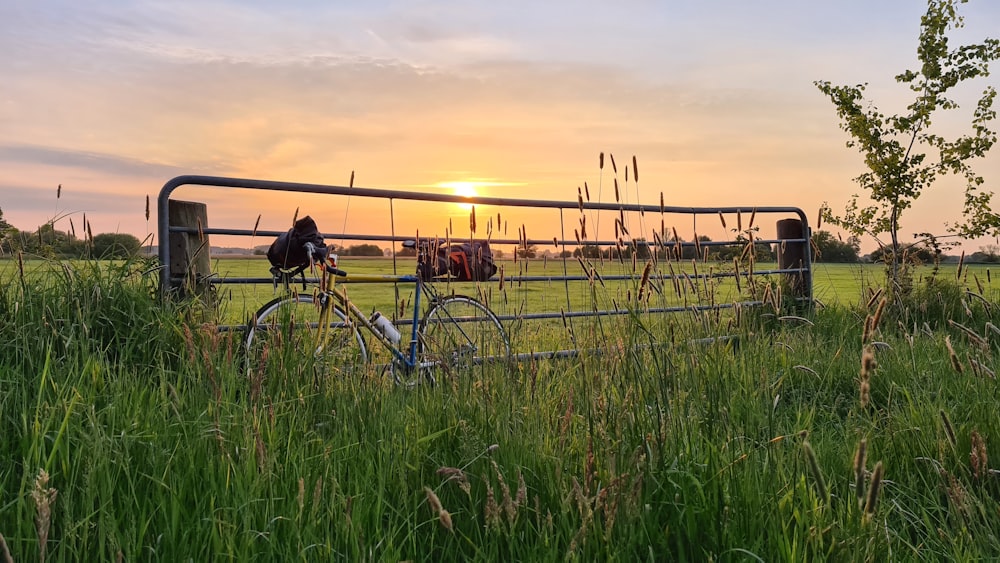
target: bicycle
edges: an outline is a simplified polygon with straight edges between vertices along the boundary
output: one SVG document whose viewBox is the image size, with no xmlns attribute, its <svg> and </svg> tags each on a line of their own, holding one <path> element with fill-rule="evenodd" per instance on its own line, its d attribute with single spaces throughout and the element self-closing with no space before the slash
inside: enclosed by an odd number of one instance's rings
<svg viewBox="0 0 1000 563">
<path fill-rule="evenodd" d="M 418 274 L 390 275 L 350 275 L 338 267 L 338 256 L 306 242 L 308 254 L 321 268 L 319 284 L 311 294 L 298 293 L 276 298 L 261 307 L 248 324 L 245 344 L 250 370 L 255 369 L 255 363 L 266 363 L 276 355 L 283 360 L 292 356 L 311 358 L 323 371 L 349 373 L 369 362 L 370 354 L 363 330 L 392 355 L 388 365 L 396 384 L 407 387 L 415 386 L 423 380 L 433 384 L 435 368 L 450 371 L 508 358 L 510 354 L 509 339 L 498 317 L 484 304 L 473 298 L 461 295 L 441 295 Z M 409 341 L 404 346 L 399 326 L 377 311 L 369 318 L 347 296 L 345 289 L 337 284 L 338 280 L 364 282 L 415 283 Z M 418 247 L 418 272 L 422 260 L 431 259 L 429 242 L 404 241 L 404 247 Z M 287 271 L 275 272 L 275 281 L 282 281 L 288 288 L 291 277 Z M 427 311 L 420 315 L 422 297 L 428 301 Z"/>
</svg>

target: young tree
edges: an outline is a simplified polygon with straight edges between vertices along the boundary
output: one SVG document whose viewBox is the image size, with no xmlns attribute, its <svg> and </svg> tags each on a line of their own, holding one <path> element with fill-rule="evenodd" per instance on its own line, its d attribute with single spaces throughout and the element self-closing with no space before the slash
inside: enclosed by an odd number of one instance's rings
<svg viewBox="0 0 1000 563">
<path fill-rule="evenodd" d="M 964 219 L 948 226 L 950 232 L 967 238 L 1000 233 L 1000 217 L 989 208 L 993 193 L 980 190 L 985 180 L 971 169 L 968 161 L 985 155 L 996 141 L 996 133 L 988 127 L 997 114 L 992 107 L 997 92 L 989 85 L 979 99 L 972 118 L 972 133 L 950 140 L 931 131 L 932 120 L 942 111 L 956 109 L 959 105 L 946 95 L 962 82 L 988 76 L 990 62 L 1000 57 L 1000 42 L 990 37 L 979 43 L 949 49 L 947 31 L 964 26 L 956 8 L 968 0 L 928 0 L 928 9 L 922 17 L 918 48 L 919 71 L 908 70 L 894 78 L 915 93 L 915 99 L 902 114 L 887 116 L 864 98 L 865 84 L 854 86 L 833 86 L 829 81 L 816 81 L 816 85 L 836 106 L 843 130 L 852 136 L 846 146 L 857 148 L 864 158 L 868 171 L 855 179 L 871 200 L 871 205 L 861 205 L 856 193 L 847 205 L 843 217 L 836 217 L 824 204 L 824 218 L 858 236 L 890 234 L 891 240 L 891 281 L 897 285 L 901 253 L 899 234 L 901 214 L 941 175 L 956 174 L 965 178 Z M 932 157 L 923 151 L 937 151 Z"/>
</svg>

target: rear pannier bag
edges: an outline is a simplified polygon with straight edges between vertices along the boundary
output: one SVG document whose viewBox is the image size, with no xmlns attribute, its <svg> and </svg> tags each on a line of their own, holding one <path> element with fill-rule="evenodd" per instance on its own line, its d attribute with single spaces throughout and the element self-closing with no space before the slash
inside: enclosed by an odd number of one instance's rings
<svg viewBox="0 0 1000 563">
<path fill-rule="evenodd" d="M 433 252 L 435 245 L 428 245 L 430 250 L 419 254 L 418 272 L 421 279 L 428 281 L 436 277 L 449 275 L 459 281 L 486 281 L 496 274 L 497 270 L 488 242 L 484 240 L 473 241 L 449 246 L 436 246 L 436 252 Z"/>
<path fill-rule="evenodd" d="M 305 247 L 305 243 L 311 243 L 318 249 L 325 248 L 324 240 L 318 229 L 314 220 L 308 215 L 295 222 L 290 230 L 278 236 L 272 243 L 268 250 L 267 255 L 269 261 L 272 265 L 272 270 L 281 270 L 285 271 L 292 270 L 302 271 L 310 265 L 310 257 Z"/>
</svg>

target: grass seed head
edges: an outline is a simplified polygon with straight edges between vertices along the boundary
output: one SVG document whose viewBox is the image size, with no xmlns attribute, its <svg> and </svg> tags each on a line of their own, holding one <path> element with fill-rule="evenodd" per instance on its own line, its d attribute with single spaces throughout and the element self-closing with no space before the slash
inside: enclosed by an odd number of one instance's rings
<svg viewBox="0 0 1000 563">
<path fill-rule="evenodd" d="M 486 485 L 487 493 L 487 498 L 484 507 L 484 521 L 488 527 L 494 527 L 499 525 L 500 521 L 500 508 L 496 501 L 495 495 L 492 486 L 484 474 L 482 477 L 483 481 Z"/>
<path fill-rule="evenodd" d="M 879 461 L 873 470 L 867 497 L 864 509 L 866 516 L 871 516 L 876 510 L 882 486 L 884 469 L 881 461 Z"/>
<path fill-rule="evenodd" d="M 8 547 L 6 542 L 2 534 L 0 534 L 0 554 L 3 558 L 3 563 L 14 563 Z"/>
<path fill-rule="evenodd" d="M 948 441 L 953 448 L 958 444 L 953 426 L 947 414 L 943 410 L 939 410 L 939 415 L 942 421 L 942 425 Z"/>
<path fill-rule="evenodd" d="M 452 519 L 450 514 L 446 509 L 441 509 L 438 514 L 439 521 L 442 526 L 450 532 L 454 532 L 453 527 Z"/>
<path fill-rule="evenodd" d="M 518 487 L 515 499 L 515 506 L 522 506 L 526 504 L 527 500 L 527 490 L 523 475 L 519 470 L 518 475 Z"/>
<path fill-rule="evenodd" d="M 426 498 L 431 509 L 435 513 L 440 513 L 443 509 L 439 499 L 433 490 L 426 486 L 424 486 L 424 490 Z"/>
<path fill-rule="evenodd" d="M 883 296 L 878 305 L 872 318 L 872 323 L 871 332 L 874 333 L 877 329 L 884 312 L 888 300 L 886 296 Z"/>
<path fill-rule="evenodd" d="M 963 373 L 963 368 L 961 362 L 954 349 L 949 336 L 945 336 L 945 341 L 946 347 L 948 351 L 950 361 L 953 368 L 957 373 Z"/>
<path fill-rule="evenodd" d="M 57 495 L 57 489 L 48 487 L 49 477 L 47 471 L 41 469 L 36 477 L 31 494 L 36 510 L 35 522 L 37 535 L 39 543 L 39 561 L 44 562 L 46 558 L 49 532 L 51 527 L 51 508 Z"/>
<path fill-rule="evenodd" d="M 976 429 L 971 432 L 971 441 L 970 464 L 976 479 L 984 479 L 988 473 L 988 458 L 986 448 L 985 441 Z"/>
<path fill-rule="evenodd" d="M 854 456 L 853 468 L 855 479 L 855 491 L 859 503 L 859 507 L 863 506 L 865 497 L 864 484 L 867 448 L 867 443 L 866 439 L 862 439 L 859 444 Z"/>
<path fill-rule="evenodd" d="M 806 458 L 810 472 L 812 475 L 820 499 L 824 501 L 828 500 L 828 490 L 818 462 L 818 460 L 813 449 L 808 441 L 802 441 L 802 448 Z"/>
</svg>

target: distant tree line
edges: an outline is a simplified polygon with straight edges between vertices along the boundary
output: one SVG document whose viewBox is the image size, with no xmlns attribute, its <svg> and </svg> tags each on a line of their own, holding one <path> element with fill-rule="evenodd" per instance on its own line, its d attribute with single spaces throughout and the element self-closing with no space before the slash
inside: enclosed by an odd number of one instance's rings
<svg viewBox="0 0 1000 563">
<path fill-rule="evenodd" d="M 730 262 L 735 258 L 738 258 L 749 252 L 748 246 L 749 240 L 741 236 L 724 245 L 714 244 L 711 238 L 703 235 L 698 237 L 697 242 L 680 239 L 666 241 L 662 244 L 650 243 L 644 239 L 638 239 L 618 245 L 602 247 L 594 244 L 585 244 L 573 250 L 560 253 L 561 257 L 573 256 L 594 259 L 632 259 L 633 255 L 639 260 L 648 260 L 655 255 L 658 260 L 705 260 Z M 755 260 L 763 262 L 776 260 L 774 250 L 767 244 L 754 242 L 752 250 Z"/>
<path fill-rule="evenodd" d="M 47 223 L 33 231 L 21 231 L 4 220 L 2 209 L 0 209 L 0 256 L 20 252 L 50 258 L 86 258 L 121 259 L 136 256 L 141 252 L 141 242 L 134 235 L 123 233 L 101 233 L 96 235 L 79 237 L 72 233 L 57 230 L 52 223 Z"/>
<path fill-rule="evenodd" d="M 845 242 L 828 231 L 821 230 L 813 233 L 812 240 L 815 261 L 831 263 L 856 263 L 861 261 L 860 254 L 860 240 L 855 236 L 851 236 Z"/>
<path fill-rule="evenodd" d="M 347 246 L 342 246 L 331 244 L 326 245 L 330 251 L 341 256 L 375 256 L 379 257 L 383 256 L 383 249 L 376 245 L 372 244 L 363 244 Z M 270 245 L 261 245 L 253 248 L 253 255 L 266 255 Z"/>
</svg>

